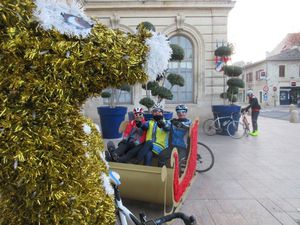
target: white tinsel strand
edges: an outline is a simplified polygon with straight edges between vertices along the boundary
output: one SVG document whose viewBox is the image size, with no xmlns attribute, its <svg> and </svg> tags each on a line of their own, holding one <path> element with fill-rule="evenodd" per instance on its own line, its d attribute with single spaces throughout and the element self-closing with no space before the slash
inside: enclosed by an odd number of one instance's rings
<svg viewBox="0 0 300 225">
<path fill-rule="evenodd" d="M 107 169 L 109 169 L 109 165 L 105 158 L 105 152 L 99 152 L 99 155 L 101 159 L 104 163 Z"/>
<path fill-rule="evenodd" d="M 92 130 L 91 131 L 91 127 L 89 125 L 85 124 L 84 123 L 83 128 L 84 132 L 88 135 L 90 135 Z"/>
<path fill-rule="evenodd" d="M 100 179 L 101 177 L 102 182 L 103 180 L 103 185 L 105 190 L 108 195 L 114 195 L 114 191 L 112 186 L 109 180 L 109 177 L 104 173 L 102 173 Z"/>
<path fill-rule="evenodd" d="M 95 127 L 100 134 L 101 134 L 100 128 L 98 124 L 94 124 Z"/>
<path fill-rule="evenodd" d="M 90 158 L 90 153 L 89 152 L 85 152 L 85 154 L 84 154 L 86 158 Z"/>
<path fill-rule="evenodd" d="M 157 75 L 161 74 L 168 68 L 168 64 L 171 57 L 172 51 L 166 36 L 165 35 L 160 33 L 152 32 L 152 37 L 146 39 L 146 44 L 149 46 L 150 50 L 148 53 L 147 57 L 146 66 L 146 72 L 150 79 L 151 80 L 155 80 L 157 76 Z"/>
<path fill-rule="evenodd" d="M 75 26 L 69 24 L 69 23 L 65 22 L 64 17 L 60 14 L 64 13 L 73 15 L 79 17 L 83 19 L 90 24 L 93 24 L 92 20 L 87 16 L 85 14 L 81 5 L 75 0 L 74 0 L 69 3 L 66 2 L 66 0 L 59 1 L 57 0 L 35 0 L 36 8 L 33 13 L 36 18 L 41 25 L 45 30 L 50 30 L 54 28 L 59 32 L 70 36 L 85 37 L 90 34 L 91 28 L 80 29 Z"/>
<path fill-rule="evenodd" d="M 13 166 L 14 169 L 16 170 L 18 166 L 18 160 L 15 160 Z"/>
</svg>

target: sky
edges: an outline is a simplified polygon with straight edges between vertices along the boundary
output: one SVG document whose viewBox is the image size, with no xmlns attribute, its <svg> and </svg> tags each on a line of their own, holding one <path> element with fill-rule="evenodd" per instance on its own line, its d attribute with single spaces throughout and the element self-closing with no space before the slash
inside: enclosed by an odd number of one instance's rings
<svg viewBox="0 0 300 225">
<path fill-rule="evenodd" d="M 234 44 L 235 52 L 232 56 L 232 62 L 244 61 L 245 62 L 254 62 L 265 59 L 266 53 L 272 51 L 284 38 L 289 33 L 296 33 L 300 32 L 300 0 L 236 0 L 234 8 L 230 11 L 228 21 L 228 42 Z"/>
</svg>

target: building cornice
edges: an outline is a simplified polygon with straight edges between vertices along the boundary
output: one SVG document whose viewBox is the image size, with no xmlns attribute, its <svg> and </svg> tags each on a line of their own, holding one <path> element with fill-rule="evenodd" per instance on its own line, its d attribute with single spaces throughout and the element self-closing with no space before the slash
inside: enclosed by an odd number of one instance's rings
<svg viewBox="0 0 300 225">
<path fill-rule="evenodd" d="M 85 1 L 84 8 L 89 11 L 98 10 L 100 9 L 105 10 L 123 10 L 125 9 L 130 10 L 135 9 L 133 10 L 140 9 L 138 10 L 145 9 L 190 9 L 194 10 L 201 9 L 208 9 L 212 8 L 217 9 L 224 9 L 224 8 L 229 10 L 233 8 L 235 3 L 234 1 L 191 1 L 193 2 L 185 1 L 129 1 L 105 1 L 93 0 Z"/>
<path fill-rule="evenodd" d="M 244 66 L 245 69 L 250 69 L 248 68 L 254 67 L 260 64 L 266 63 L 266 60 L 261 60 L 253 63 L 249 63 L 245 65 Z"/>
</svg>

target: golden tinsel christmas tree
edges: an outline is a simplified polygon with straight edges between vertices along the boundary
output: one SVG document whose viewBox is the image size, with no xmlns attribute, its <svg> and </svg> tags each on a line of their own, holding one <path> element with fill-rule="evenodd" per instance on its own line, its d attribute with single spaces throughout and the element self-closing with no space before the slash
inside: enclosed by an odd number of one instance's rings
<svg viewBox="0 0 300 225">
<path fill-rule="evenodd" d="M 116 87 L 122 83 L 133 84 L 137 82 L 145 82 L 147 77 L 143 70 L 143 66 L 148 49 L 143 43 L 148 34 L 142 32 L 137 35 L 125 34 L 119 31 L 110 29 L 96 22 L 88 34 L 63 33 L 54 26 L 46 30 L 37 17 L 39 12 L 36 8 L 37 3 L 30 0 L 1 0 L 0 5 L 0 216 L 0 224 L 101 224 L 106 225 L 114 223 L 115 218 L 112 191 L 107 183 L 108 168 L 102 155 L 103 144 L 98 132 L 94 125 L 81 116 L 80 107 L 87 98 L 94 95 L 110 85 Z M 68 23 L 69 12 L 63 12 L 64 20 Z"/>
</svg>

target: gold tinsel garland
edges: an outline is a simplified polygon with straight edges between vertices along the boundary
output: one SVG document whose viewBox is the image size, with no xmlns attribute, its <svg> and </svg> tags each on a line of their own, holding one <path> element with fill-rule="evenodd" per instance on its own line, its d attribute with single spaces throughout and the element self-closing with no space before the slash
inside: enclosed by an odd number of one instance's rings
<svg viewBox="0 0 300 225">
<path fill-rule="evenodd" d="M 34 5 L 31 0 L 2 0 L 0 4 L 0 183 L 0 224 L 101 224 L 106 225 L 115 223 L 113 198 L 106 193 L 100 178 L 102 173 L 107 173 L 107 169 L 99 154 L 103 148 L 103 144 L 96 129 L 80 115 L 79 110 L 82 103 L 89 97 L 101 92 L 101 90 L 109 86 L 117 87 L 124 82 L 131 84 L 138 82 L 145 82 L 147 77 L 142 68 L 148 49 L 143 43 L 145 38 L 149 37 L 148 33 L 142 32 L 137 35 L 125 34 L 119 31 L 111 30 L 100 24 L 96 24 L 89 38 L 85 39 L 78 39 L 65 36 L 54 30 L 44 32 L 32 18 L 32 12 Z M 91 134 L 85 134 L 82 127 L 85 122 L 92 128 Z"/>
</svg>

